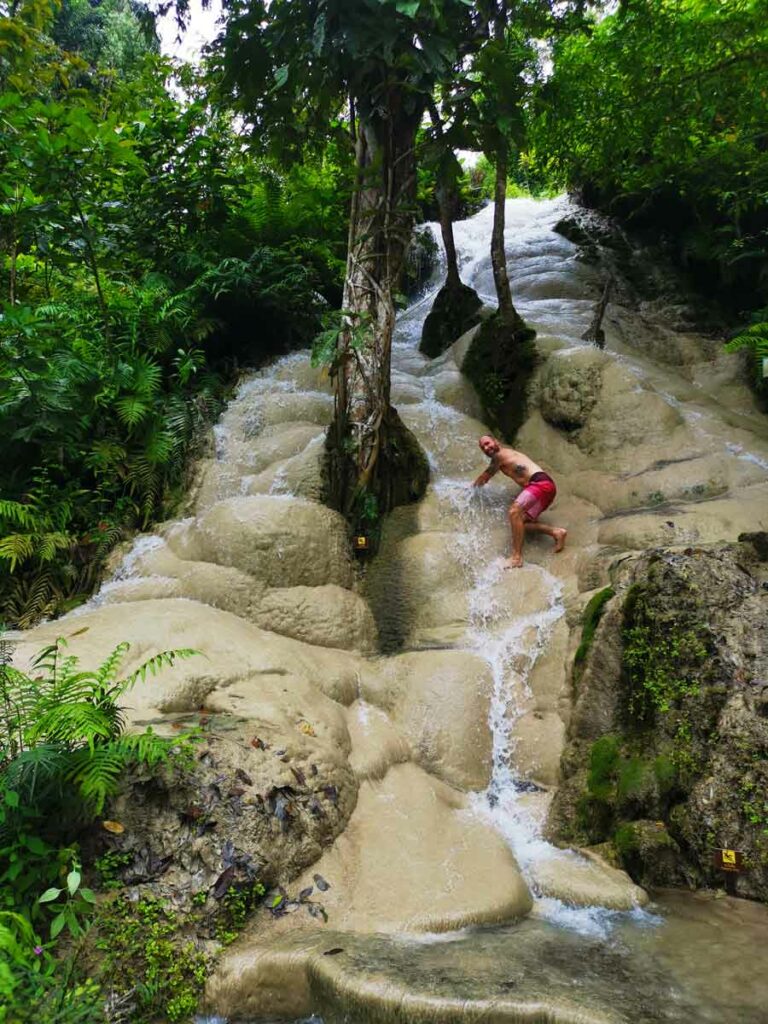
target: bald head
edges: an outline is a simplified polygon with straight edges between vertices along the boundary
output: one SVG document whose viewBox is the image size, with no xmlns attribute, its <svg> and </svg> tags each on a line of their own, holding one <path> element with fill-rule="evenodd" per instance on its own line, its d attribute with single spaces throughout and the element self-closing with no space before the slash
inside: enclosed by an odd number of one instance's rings
<svg viewBox="0 0 768 1024">
<path fill-rule="evenodd" d="M 490 458 L 500 450 L 501 446 L 497 440 L 490 435 L 483 435 L 478 442 L 480 448 L 486 456 Z"/>
</svg>

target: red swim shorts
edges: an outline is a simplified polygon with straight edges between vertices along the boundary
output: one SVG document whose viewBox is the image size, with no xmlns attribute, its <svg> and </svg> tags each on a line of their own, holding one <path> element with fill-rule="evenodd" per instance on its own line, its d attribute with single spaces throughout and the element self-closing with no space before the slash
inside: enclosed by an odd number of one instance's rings
<svg viewBox="0 0 768 1024">
<path fill-rule="evenodd" d="M 538 472 L 532 475 L 529 482 L 517 497 L 513 503 L 523 510 L 528 520 L 532 522 L 537 520 L 540 515 L 550 506 L 556 495 L 556 485 L 550 476 L 543 472 Z"/>
</svg>

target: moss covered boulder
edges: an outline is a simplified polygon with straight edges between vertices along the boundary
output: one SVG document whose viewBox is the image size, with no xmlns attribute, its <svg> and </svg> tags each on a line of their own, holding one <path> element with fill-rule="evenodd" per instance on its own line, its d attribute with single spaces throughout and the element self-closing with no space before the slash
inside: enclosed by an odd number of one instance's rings
<svg viewBox="0 0 768 1024">
<path fill-rule="evenodd" d="M 460 282 L 456 283 L 447 282 L 438 292 L 431 310 L 424 323 L 419 349 L 422 353 L 431 358 L 439 356 L 460 336 L 479 322 L 482 303 L 476 291 Z"/>
<path fill-rule="evenodd" d="M 506 439 L 512 440 L 525 419 L 528 386 L 537 363 L 537 354 L 534 342 L 535 331 L 523 324 L 519 326 L 510 325 L 497 313 L 483 320 L 474 334 L 461 364 L 462 371 L 469 379 L 480 397 L 488 423 Z"/>
<path fill-rule="evenodd" d="M 735 879 L 738 894 L 768 901 L 768 568 L 760 534 L 757 541 L 683 549 L 657 549 L 620 564 L 614 571 L 613 587 L 591 601 L 574 675 L 575 705 L 562 762 L 563 784 L 552 803 L 548 832 L 559 840 L 582 845 L 612 843 L 623 865 L 641 885 L 723 885 L 723 876 L 713 866 L 717 848 L 737 849 L 743 853 L 745 871 Z M 601 615 L 597 622 L 594 605 L 599 599 Z"/>
</svg>

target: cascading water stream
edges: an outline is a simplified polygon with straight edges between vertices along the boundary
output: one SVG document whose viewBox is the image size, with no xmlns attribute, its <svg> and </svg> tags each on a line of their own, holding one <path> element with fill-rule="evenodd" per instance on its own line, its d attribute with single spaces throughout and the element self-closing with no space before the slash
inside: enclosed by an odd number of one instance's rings
<svg viewBox="0 0 768 1024">
<path fill-rule="evenodd" d="M 549 858 L 573 859 L 579 855 L 557 849 L 541 838 L 539 822 L 525 809 L 520 797 L 537 786 L 519 777 L 513 768 L 512 752 L 515 742 L 515 725 L 528 695 L 528 677 L 538 657 L 545 647 L 552 627 L 564 613 L 561 582 L 540 566 L 528 566 L 521 572 L 541 574 L 548 597 L 545 609 L 512 616 L 493 588 L 505 572 L 501 555 L 489 551 L 487 537 L 493 526 L 506 520 L 507 501 L 471 488 L 471 477 L 456 478 L 445 474 L 441 464 L 442 450 L 451 439 L 451 422 L 459 417 L 454 408 L 437 400 L 426 361 L 413 352 L 420 340 L 421 328 L 434 296 L 434 287 L 412 305 L 400 320 L 393 349 L 393 371 L 413 375 L 422 361 L 423 404 L 430 433 L 418 436 L 429 457 L 435 493 L 461 527 L 454 537 L 468 582 L 471 625 L 466 649 L 482 658 L 489 666 L 493 681 L 489 725 L 492 735 L 492 774 L 487 789 L 473 798 L 473 812 L 495 827 L 510 845 L 535 894 L 536 888 L 529 870 L 536 861 Z M 483 263 L 487 263 L 488 215 L 486 210 L 473 219 L 456 225 L 456 238 L 465 280 L 477 286 L 483 284 Z M 600 908 L 571 908 L 558 900 L 539 896 L 536 900 L 536 914 L 588 934 L 604 934 L 615 914 Z M 532 205 L 535 221 L 526 234 L 526 243 L 542 233 L 540 204 Z M 468 452 L 468 467 L 483 456 Z M 493 299 L 478 286 L 482 298 L 490 304 Z M 561 212 L 562 202 L 552 205 L 552 214 Z"/>
</svg>

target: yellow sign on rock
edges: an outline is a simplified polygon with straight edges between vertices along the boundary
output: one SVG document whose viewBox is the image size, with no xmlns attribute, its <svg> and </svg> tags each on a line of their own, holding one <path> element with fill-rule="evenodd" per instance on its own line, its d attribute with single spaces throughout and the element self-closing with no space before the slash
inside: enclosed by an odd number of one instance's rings
<svg viewBox="0 0 768 1024">
<path fill-rule="evenodd" d="M 743 870 L 743 855 L 740 851 L 727 848 L 716 850 L 714 859 L 716 868 L 726 872 L 738 872 Z"/>
</svg>

